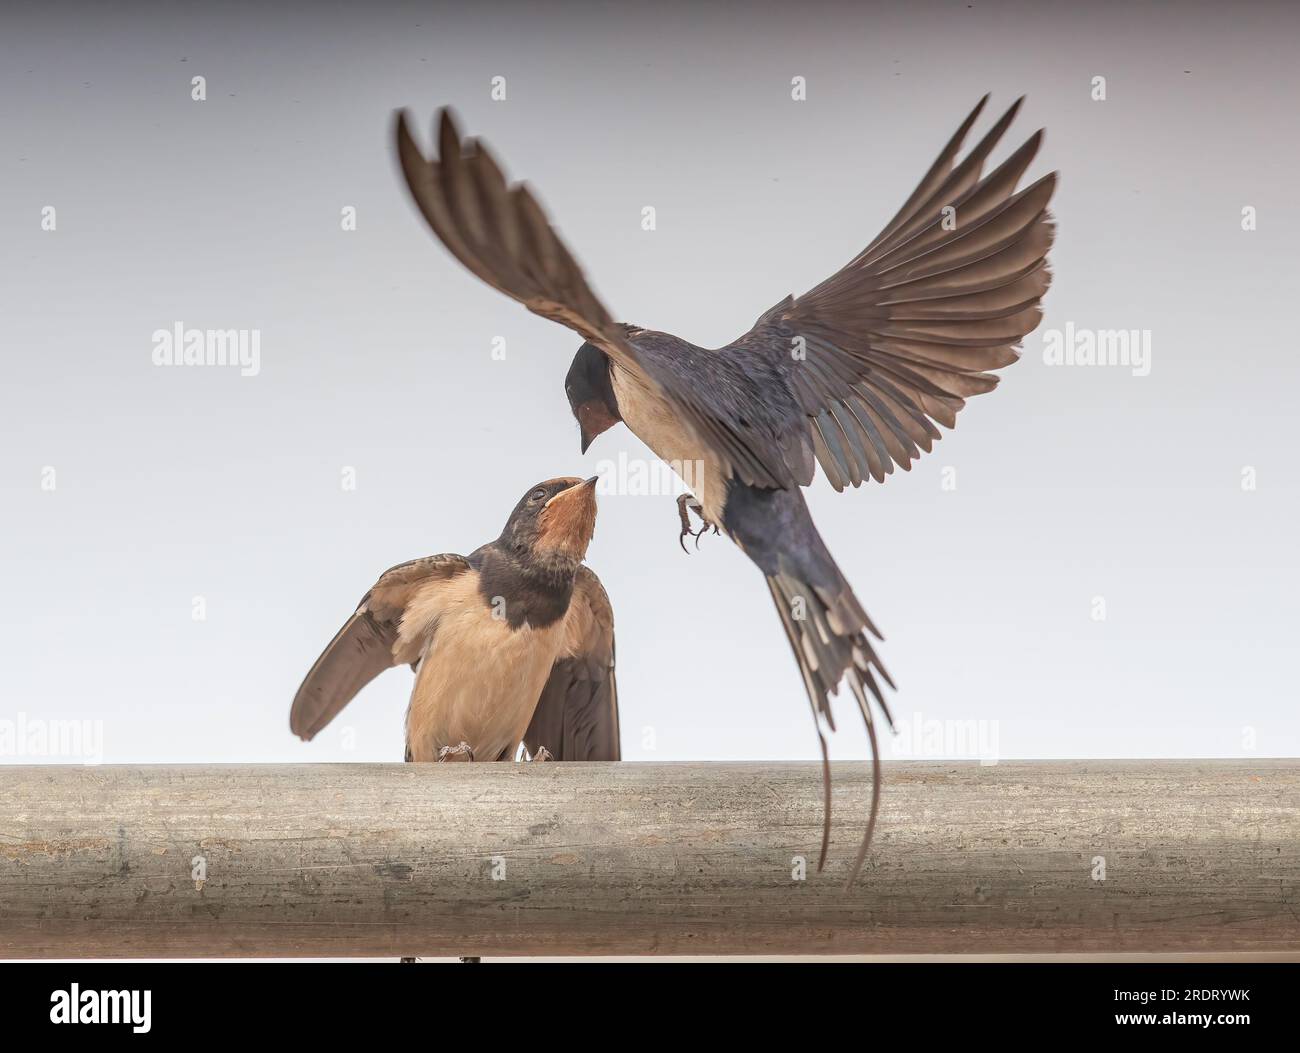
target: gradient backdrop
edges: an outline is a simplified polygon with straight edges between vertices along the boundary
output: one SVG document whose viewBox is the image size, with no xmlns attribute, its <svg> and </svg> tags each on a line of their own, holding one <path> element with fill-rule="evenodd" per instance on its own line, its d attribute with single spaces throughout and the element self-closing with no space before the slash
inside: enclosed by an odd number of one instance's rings
<svg viewBox="0 0 1300 1053">
<path fill-rule="evenodd" d="M 386 3 L 355 11 L 227 6 L 200 12 L 7 5 L 0 34 L 0 286 L 4 673 L 0 720 L 102 720 L 106 762 L 399 760 L 408 670 L 383 676 L 310 746 L 289 735 L 287 708 L 301 677 L 379 571 L 427 552 L 466 551 L 495 536 L 516 498 L 534 481 L 648 453 L 624 428 L 606 433 L 583 458 L 561 388 L 576 337 L 512 304 L 454 264 L 414 213 L 389 149 L 393 109 L 411 106 L 422 130 L 445 102 L 491 144 L 511 175 L 529 179 L 615 315 L 714 347 L 735 337 L 778 298 L 807 289 L 855 254 L 894 212 L 968 108 L 988 90 L 994 111 L 1024 92 L 1029 99 L 999 158 L 1040 125 L 1049 133 L 1033 174 L 1062 171 L 1047 318 L 995 393 L 972 400 L 954 431 L 909 473 L 838 496 L 820 479 L 808 497 L 829 545 L 882 629 L 900 722 L 981 720 L 1000 757 L 1271 756 L 1300 754 L 1295 681 L 1298 486 L 1295 459 L 1297 173 L 1298 9 L 1283 6 L 1060 9 L 1035 3 L 726 6 L 512 5 L 484 11 Z M 630 760 L 814 757 L 807 701 L 760 575 L 722 538 L 681 554 L 672 496 L 605 496 L 590 558 L 616 605 L 625 756 Z M 151 333 L 174 325 L 261 330 L 261 370 L 155 367 Z M 1151 371 L 1044 364 L 1043 332 L 1067 327 L 1149 331 Z M 841 703 L 837 758 L 865 755 L 852 706 Z M 791 99 L 791 78 L 806 77 L 807 100 Z M 193 77 L 206 77 L 207 100 L 191 99 Z M 885 754 L 934 756 L 943 746 Z"/>
</svg>

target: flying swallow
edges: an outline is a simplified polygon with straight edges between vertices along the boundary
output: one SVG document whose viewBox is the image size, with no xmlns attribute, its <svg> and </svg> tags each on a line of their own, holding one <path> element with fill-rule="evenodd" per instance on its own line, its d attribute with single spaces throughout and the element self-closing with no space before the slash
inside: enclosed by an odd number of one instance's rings
<svg viewBox="0 0 1300 1053">
<path fill-rule="evenodd" d="M 812 482 L 817 464 L 836 491 L 907 468 L 954 422 L 967 397 L 992 390 L 999 378 L 989 372 L 1017 360 L 1017 347 L 1038 323 L 1049 276 L 1046 258 L 1055 231 L 1048 207 L 1056 182 L 1055 172 L 1017 189 L 1042 140 L 1040 129 L 987 175 L 983 165 L 1021 107 L 1019 99 L 963 157 L 962 145 L 988 99 L 986 95 L 958 128 L 902 207 L 873 241 L 835 273 L 800 297 L 787 296 L 761 314 L 752 329 L 724 347 L 708 350 L 673 335 L 613 321 L 526 185 L 509 183 L 482 141 L 463 138 L 445 109 L 436 127 L 437 158 L 425 158 L 411 136 L 404 113 L 396 119 L 397 154 L 408 186 L 423 216 L 449 251 L 478 277 L 539 315 L 564 324 L 584 338 L 567 374 L 566 391 L 585 451 L 594 438 L 621 420 L 669 465 L 703 467 L 688 484 L 704 524 L 729 535 L 763 572 L 806 686 L 817 726 L 825 779 L 825 821 L 819 869 L 825 862 L 830 820 L 829 768 L 823 724 L 835 730 L 829 699 L 846 680 L 867 725 L 873 757 L 873 800 L 867 828 L 849 879 L 851 883 L 866 857 L 879 806 L 879 753 L 869 695 L 891 720 L 877 677 L 894 688 L 870 641 L 881 638 L 821 539 L 800 490 Z M 685 503 L 679 504 L 683 537 L 690 528 Z"/>
<path fill-rule="evenodd" d="M 290 726 L 304 741 L 315 737 L 363 687 L 388 668 L 410 663 L 416 674 L 406 718 L 406 761 L 513 761 L 521 742 L 532 759 L 619 760 L 620 754 L 612 608 L 597 575 L 581 564 L 595 528 L 595 479 L 556 478 L 534 486 L 515 506 L 500 536 L 467 556 L 442 554 L 400 564 L 383 573 L 307 674 L 291 705 Z"/>
</svg>

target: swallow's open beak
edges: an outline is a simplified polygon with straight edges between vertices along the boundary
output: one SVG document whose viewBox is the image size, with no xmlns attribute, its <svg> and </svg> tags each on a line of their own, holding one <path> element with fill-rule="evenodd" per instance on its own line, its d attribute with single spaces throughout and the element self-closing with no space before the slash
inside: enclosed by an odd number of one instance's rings
<svg viewBox="0 0 1300 1053">
<path fill-rule="evenodd" d="M 595 491 L 599 476 L 593 476 L 585 480 L 576 482 L 550 499 L 542 509 L 538 546 L 544 549 L 561 552 L 579 560 L 584 557 L 594 531 L 596 515 L 596 500 Z"/>
</svg>

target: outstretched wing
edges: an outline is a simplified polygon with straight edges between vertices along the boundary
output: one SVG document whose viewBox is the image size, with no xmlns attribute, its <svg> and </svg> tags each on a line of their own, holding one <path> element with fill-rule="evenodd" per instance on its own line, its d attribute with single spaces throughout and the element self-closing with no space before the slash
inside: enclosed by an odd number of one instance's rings
<svg viewBox="0 0 1300 1053">
<path fill-rule="evenodd" d="M 526 185 L 509 183 L 481 140 L 462 138 L 448 109 L 442 110 L 437 127 L 438 158 L 426 159 L 414 141 L 403 112 L 396 116 L 397 153 L 410 192 L 430 227 L 452 254 L 483 281 L 526 306 L 532 312 L 565 325 L 605 352 L 611 359 L 675 405 L 681 424 L 699 440 L 726 457 L 743 479 L 756 485 L 777 486 L 791 485 L 782 465 L 754 454 L 745 426 L 716 412 L 691 376 L 681 377 L 666 360 L 641 354 L 628 338 L 627 327 L 615 322 L 589 287 L 581 269 Z"/>
<path fill-rule="evenodd" d="M 491 286 L 518 301 L 533 312 L 571 328 L 629 368 L 640 368 L 634 350 L 628 345 L 621 330 L 588 285 L 580 267 L 552 227 L 527 185 L 509 183 L 481 140 L 462 139 L 450 110 L 441 110 L 436 133 L 439 156 L 433 160 L 425 158 L 411 135 L 404 112 L 397 113 L 396 134 L 398 157 L 409 189 L 424 218 L 449 251 L 467 268 Z"/>
<path fill-rule="evenodd" d="M 744 362 L 778 362 L 807 422 L 807 437 L 831 484 L 838 490 L 871 478 L 881 481 L 897 465 L 905 469 L 941 435 L 936 423 L 951 428 L 967 397 L 993 389 L 999 379 L 988 372 L 1017 360 L 1017 346 L 1041 319 L 1040 301 L 1051 280 L 1045 259 L 1054 235 L 1048 205 L 1057 181 L 1055 172 L 1018 191 L 1017 186 L 1040 146 L 1043 132 L 1038 131 L 996 169 L 984 176 L 982 166 L 1020 108 L 1019 99 L 972 150 L 957 161 L 964 139 L 988 99 L 986 95 L 961 125 L 902 208 L 872 243 L 839 271 L 797 299 L 788 297 L 764 314 L 749 333 L 722 350 Z"/>
<path fill-rule="evenodd" d="M 313 739 L 359 691 L 383 671 L 405 661 L 415 661 L 427 640 L 412 639 L 412 626 L 402 626 L 402 618 L 412 598 L 421 589 L 437 581 L 448 580 L 470 569 L 465 557 L 455 554 L 442 554 L 402 563 L 386 571 L 361 601 L 357 609 L 318 658 L 294 697 L 290 715 L 290 730 L 304 740 Z M 416 627 L 414 636 L 427 635 L 427 627 Z"/>
<path fill-rule="evenodd" d="M 524 744 L 531 756 L 544 747 L 555 760 L 584 761 L 618 761 L 621 757 L 615 667 L 613 611 L 608 598 L 595 572 L 580 566 L 565 627 L 565 645 L 542 691 L 531 722 L 525 734 Z"/>
</svg>

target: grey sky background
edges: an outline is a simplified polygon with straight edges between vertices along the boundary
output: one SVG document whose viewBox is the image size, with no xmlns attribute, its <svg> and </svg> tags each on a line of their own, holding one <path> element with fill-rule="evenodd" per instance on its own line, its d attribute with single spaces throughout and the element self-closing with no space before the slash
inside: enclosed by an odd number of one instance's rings
<svg viewBox="0 0 1300 1053">
<path fill-rule="evenodd" d="M 1295 189 L 1298 10 L 1284 6 L 913 4 L 747 6 L 502 5 L 487 11 L 383 3 L 363 10 L 65 10 L 9 5 L 0 37 L 0 229 L 1 448 L 4 677 L 0 719 L 102 719 L 106 762 L 400 760 L 409 671 L 387 673 L 309 746 L 289 735 L 287 708 L 302 675 L 381 570 L 416 555 L 470 550 L 496 535 L 515 500 L 534 481 L 648 453 L 624 428 L 606 433 L 583 458 L 561 384 L 578 339 L 486 288 L 446 255 L 411 207 L 389 148 L 393 108 L 409 105 L 425 130 L 437 106 L 451 102 L 515 177 L 529 179 L 615 315 L 716 347 L 787 293 L 804 291 L 856 254 L 891 216 L 976 98 L 992 91 L 991 116 L 1023 92 L 1029 99 L 999 158 L 1041 125 L 1048 136 L 1032 175 L 1061 170 L 1048 315 L 996 392 L 972 400 L 953 431 L 909 473 L 838 496 L 820 480 L 808 497 L 830 547 L 881 629 L 899 720 L 989 721 L 1000 757 L 1285 756 L 1300 754 L 1294 677 L 1297 490 L 1290 392 L 1297 386 Z M 672 497 L 606 496 L 589 558 L 615 602 L 625 758 L 633 760 L 796 758 L 816 755 L 808 704 L 760 575 L 726 540 L 708 537 L 690 558 L 680 552 Z M 261 329 L 261 372 L 153 366 L 151 333 L 174 326 Z M 1152 370 L 1044 365 L 1043 332 L 1066 327 L 1150 330 Z M 846 699 L 834 756 L 864 756 L 866 740 Z M 207 101 L 191 100 L 191 77 L 207 78 Z M 807 77 L 807 101 L 791 101 L 793 76 Z M 506 77 L 507 101 L 490 100 L 492 77 Z M 344 206 L 357 209 L 357 231 L 339 229 Z M 57 208 L 57 230 L 41 230 L 43 207 Z M 1092 77 L 1106 77 L 1107 100 L 1091 99 Z M 645 205 L 657 209 L 657 230 L 640 229 Z M 356 491 L 340 488 L 343 466 L 356 468 Z"/>
</svg>

